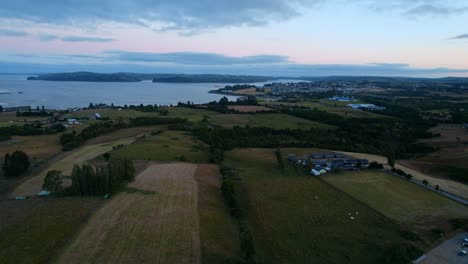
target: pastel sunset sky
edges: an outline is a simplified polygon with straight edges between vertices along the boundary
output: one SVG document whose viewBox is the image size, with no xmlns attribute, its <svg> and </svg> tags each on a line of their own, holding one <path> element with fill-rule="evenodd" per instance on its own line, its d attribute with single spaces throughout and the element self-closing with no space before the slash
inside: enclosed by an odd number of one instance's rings
<svg viewBox="0 0 468 264">
<path fill-rule="evenodd" d="M 144 72 L 216 73 L 291 76 L 361 75 L 412 76 L 468 76 L 468 1 L 464 0 L 386 0 L 229 0 L 59 0 L 16 0 L 0 2 L 0 73 L 18 73 L 72 71 L 85 70 L 103 72 L 127 71 Z"/>
</svg>

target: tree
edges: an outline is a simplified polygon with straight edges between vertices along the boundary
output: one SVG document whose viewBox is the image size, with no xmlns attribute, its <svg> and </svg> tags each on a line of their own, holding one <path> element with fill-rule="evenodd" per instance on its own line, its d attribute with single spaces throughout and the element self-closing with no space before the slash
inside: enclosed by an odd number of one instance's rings
<svg viewBox="0 0 468 264">
<path fill-rule="evenodd" d="M 440 189 L 439 185 L 436 185 L 435 187 L 435 191 L 436 189 L 437 191 Z"/>
<path fill-rule="evenodd" d="M 62 186 L 61 171 L 55 170 L 51 170 L 53 171 L 48 171 L 48 172 L 44 180 L 44 182 L 42 186 L 43 189 L 50 192 L 51 193 L 58 193 L 62 191 Z"/>
<path fill-rule="evenodd" d="M 424 180 L 421 182 L 425 185 L 428 185 L 430 183 L 426 180 Z"/>
<path fill-rule="evenodd" d="M 4 112 L 2 111 L 4 110 L 2 105 L 0 105 L 0 112 Z"/>
<path fill-rule="evenodd" d="M 17 150 L 11 154 L 7 153 L 5 156 L 4 160 L 3 169 L 6 175 L 7 176 L 11 176 L 15 177 L 20 175 L 26 171 L 29 167 L 30 166 L 30 162 L 28 157 L 27 154 L 22 151 Z"/>
<path fill-rule="evenodd" d="M 228 98 L 224 96 L 224 97 L 221 98 L 218 103 L 220 105 L 227 105 L 229 102 Z"/>
<path fill-rule="evenodd" d="M 375 162 L 371 162 L 368 167 L 369 170 L 372 170 L 383 169 L 383 165 L 379 163 L 374 161 Z"/>
<path fill-rule="evenodd" d="M 393 152 L 392 152 L 390 153 L 389 153 L 387 157 L 388 165 L 393 168 L 394 168 L 395 164 L 395 156 Z"/>
</svg>

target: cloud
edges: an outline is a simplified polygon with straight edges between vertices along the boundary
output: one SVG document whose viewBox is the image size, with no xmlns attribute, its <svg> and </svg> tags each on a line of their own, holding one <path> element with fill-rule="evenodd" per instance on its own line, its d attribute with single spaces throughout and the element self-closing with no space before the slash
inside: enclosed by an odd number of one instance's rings
<svg viewBox="0 0 468 264">
<path fill-rule="evenodd" d="M 366 3 L 373 9 L 380 12 L 393 12 L 395 11 L 405 16 L 414 18 L 419 17 L 432 16 L 439 17 L 443 17 L 455 15 L 460 15 L 468 12 L 468 4 L 463 0 L 453 0 L 449 1 L 443 0 L 391 0 L 384 1 L 380 0 L 359 0 L 362 2 Z"/>
<path fill-rule="evenodd" d="M 64 42 L 95 42 L 99 43 L 110 42 L 115 41 L 115 39 L 109 38 L 96 37 L 88 36 L 78 36 L 74 35 L 64 36 L 60 36 L 52 34 L 44 34 L 42 33 L 34 35 L 30 34 L 27 32 L 18 30 L 0 29 L 0 36 L 7 37 L 28 37 L 32 36 L 42 42 L 47 42 L 51 41 L 60 40 Z"/>
<path fill-rule="evenodd" d="M 299 16 L 304 9 L 324 0 L 200 0 L 196 1 L 190 0 L 160 0 L 156 1 L 150 0 L 102 0 L 98 1 L 92 0 L 78 0 L 54 1 L 50 4 L 35 0 L 16 0 L 14 1 L 3 1 L 0 5 L 0 18 L 24 20 L 34 22 L 53 24 L 67 24 L 74 25 L 86 23 L 98 23 L 104 21 L 143 25 L 158 30 L 190 31 L 235 26 L 255 26 L 264 25 L 274 21 L 283 21 Z"/>
<path fill-rule="evenodd" d="M 449 39 L 468 39 L 468 32 L 467 34 L 463 34 L 455 36 Z"/>
<path fill-rule="evenodd" d="M 78 71 L 111 72 L 167 73 L 201 73 L 248 75 L 259 75 L 289 77 L 310 76 L 393 76 L 426 77 L 468 76 L 468 69 L 441 68 L 420 68 L 402 63 L 387 63 L 383 62 L 364 64 L 299 64 L 288 61 L 285 57 L 273 55 L 261 55 L 241 57 L 231 57 L 218 54 L 197 54 L 197 59 L 193 59 L 193 54 L 189 52 L 191 61 L 183 61 L 187 58 L 179 53 L 157 54 L 147 53 L 154 57 L 150 59 L 135 57 L 130 58 L 127 53 L 122 57 L 112 55 L 125 53 L 121 51 L 100 54 L 22 54 L 0 55 L 0 68 L 9 73 L 37 73 Z M 214 57 L 210 64 L 204 60 L 208 57 Z M 202 60 L 197 64 L 198 57 Z M 273 59 L 274 63 L 267 62 Z M 133 52 L 127 52 L 133 56 Z"/>
<path fill-rule="evenodd" d="M 410 16 L 430 15 L 437 16 L 442 16 L 457 15 L 465 13 L 468 11 L 468 7 L 458 7 L 444 6 L 440 5 L 438 6 L 430 4 L 426 4 L 424 5 L 420 5 L 410 9 L 406 11 L 406 14 Z"/>
<path fill-rule="evenodd" d="M 57 40 L 59 37 L 55 35 L 49 34 L 39 34 L 38 36 L 37 34 L 37 39 L 43 42 L 47 42 Z"/>
<path fill-rule="evenodd" d="M 62 41 L 67 42 L 96 42 L 100 43 L 116 41 L 114 39 L 110 38 L 93 37 L 81 36 L 65 36 L 61 38 Z"/>
<path fill-rule="evenodd" d="M 288 57 L 276 55 L 261 55 L 237 57 L 226 56 L 221 54 L 209 53 L 185 52 L 161 53 L 130 52 L 130 51 L 108 51 L 103 54 L 108 55 L 107 59 L 129 62 L 158 63 L 190 64 L 201 65 L 223 65 L 246 64 L 263 64 L 267 63 L 271 64 L 278 63 L 285 63 L 289 62 Z"/>
<path fill-rule="evenodd" d="M 27 32 L 22 31 L 18 30 L 0 29 L 0 36 L 9 37 L 25 37 L 29 35 Z"/>
</svg>

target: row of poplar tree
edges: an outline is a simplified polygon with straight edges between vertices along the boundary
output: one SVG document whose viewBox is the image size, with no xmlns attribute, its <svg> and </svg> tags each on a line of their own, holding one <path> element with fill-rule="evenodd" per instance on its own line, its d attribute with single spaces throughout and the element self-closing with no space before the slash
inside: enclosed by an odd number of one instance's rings
<svg viewBox="0 0 468 264">
<path fill-rule="evenodd" d="M 132 161 L 127 159 L 111 159 L 107 166 L 95 167 L 88 165 L 75 165 L 73 168 L 71 177 L 72 181 L 72 185 L 68 188 L 64 190 L 62 188 L 62 180 L 63 178 L 60 171 L 49 171 L 44 181 L 43 188 L 52 193 L 61 193 L 71 195 L 79 195 L 83 196 L 88 195 L 103 195 L 115 193 L 121 188 L 124 183 L 133 181 L 135 176 L 135 169 Z"/>
</svg>

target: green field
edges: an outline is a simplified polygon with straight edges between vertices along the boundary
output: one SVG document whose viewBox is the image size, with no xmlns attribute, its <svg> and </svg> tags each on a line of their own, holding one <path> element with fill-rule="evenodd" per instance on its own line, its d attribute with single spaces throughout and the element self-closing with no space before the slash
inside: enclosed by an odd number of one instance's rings
<svg viewBox="0 0 468 264">
<path fill-rule="evenodd" d="M 225 156 L 224 165 L 236 168 L 241 179 L 237 188 L 239 199 L 246 211 L 248 221 L 252 229 L 258 258 L 263 263 L 407 263 L 419 254 L 419 250 L 414 249 L 408 250 L 406 242 L 400 236 L 400 226 L 364 204 L 339 191 L 318 178 L 305 176 L 303 172 L 286 164 L 285 170 L 281 172 L 273 150 L 263 149 L 240 149 L 228 152 Z"/>
<path fill-rule="evenodd" d="M 325 111 L 345 117 L 354 118 L 377 117 L 385 117 L 376 113 L 368 112 L 360 110 L 355 110 L 345 106 L 349 104 L 354 104 L 365 103 L 361 101 L 349 102 L 339 102 L 323 100 L 314 100 L 312 101 L 302 101 L 291 103 L 293 102 L 282 102 L 278 101 L 272 102 L 264 102 L 265 105 L 273 105 L 296 106 L 301 106 L 308 107 L 312 109 L 316 108 L 319 110 Z"/>
<path fill-rule="evenodd" d="M 230 114 L 216 115 L 209 118 L 211 124 L 218 125 L 227 128 L 231 128 L 235 126 L 245 126 L 247 125 L 251 127 L 268 127 L 276 129 L 308 129 L 312 128 L 327 129 L 334 129 L 334 127 L 329 125 L 300 118 L 284 114 L 276 113 L 266 114 Z"/>
<path fill-rule="evenodd" d="M 326 181 L 361 201 L 390 218 L 402 223 L 413 223 L 425 218 L 436 217 L 442 217 L 446 219 L 453 219 L 463 217 L 468 218 L 468 210 L 464 206 L 430 191 L 424 189 L 398 177 L 390 175 L 380 171 L 362 171 L 358 172 L 351 172 L 339 174 L 332 174 L 322 177 Z"/>
<path fill-rule="evenodd" d="M 83 118 L 91 116 L 98 112 L 103 118 L 108 118 L 112 120 L 120 120 L 124 121 L 131 118 L 140 117 L 159 117 L 161 116 L 159 112 L 145 112 L 128 109 L 120 109 L 122 110 L 108 108 L 110 109 L 99 109 L 81 110 L 73 113 L 67 114 L 67 117 Z M 192 122 L 197 122 L 202 120 L 205 115 L 209 116 L 214 115 L 219 115 L 219 113 L 203 109 L 196 109 L 181 107 L 161 107 L 160 109 L 169 111 L 167 117 L 172 117 L 185 118 Z"/>
<path fill-rule="evenodd" d="M 186 132 L 176 131 L 163 131 L 162 133 L 155 135 L 148 136 L 131 145 L 126 146 L 111 153 L 111 156 L 115 158 L 128 158 L 134 160 L 174 161 L 185 161 L 199 163 L 209 162 L 208 146 L 202 142 L 195 139 Z"/>
<path fill-rule="evenodd" d="M 48 263 L 80 229 L 95 209 L 99 207 L 102 201 L 95 198 L 38 198 L 22 201 L 10 200 L 0 202 L 0 208 L 1 212 L 0 219 L 0 263 L 4 264 L 11 263 Z"/>
</svg>

